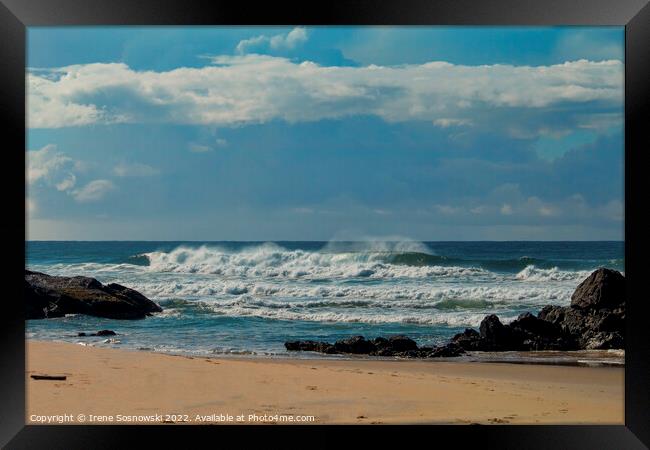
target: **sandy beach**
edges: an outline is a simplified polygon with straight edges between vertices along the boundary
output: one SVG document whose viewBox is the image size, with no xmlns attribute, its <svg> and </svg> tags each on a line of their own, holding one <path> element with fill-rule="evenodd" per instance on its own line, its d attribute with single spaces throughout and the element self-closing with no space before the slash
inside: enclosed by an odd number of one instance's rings
<svg viewBox="0 0 650 450">
<path fill-rule="evenodd" d="M 121 423 L 154 424 L 166 421 L 204 424 L 239 423 L 394 424 L 420 423 L 483 424 L 622 424 L 624 420 L 624 369 L 620 367 L 581 367 L 521 364 L 425 361 L 255 359 L 229 358 L 210 359 L 84 346 L 76 344 L 28 340 L 26 345 L 26 423 Z M 66 380 L 33 380 L 30 375 L 64 375 Z"/>
</svg>

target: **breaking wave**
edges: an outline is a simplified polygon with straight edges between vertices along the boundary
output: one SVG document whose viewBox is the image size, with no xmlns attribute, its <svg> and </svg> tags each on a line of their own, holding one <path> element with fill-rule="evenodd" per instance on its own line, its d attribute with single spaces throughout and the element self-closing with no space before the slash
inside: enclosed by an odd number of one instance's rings
<svg viewBox="0 0 650 450">
<path fill-rule="evenodd" d="M 191 283 L 147 282 L 131 284 L 137 289 L 149 296 L 158 299 L 167 299 L 190 298 L 196 299 L 211 298 L 223 298 L 244 296 L 256 298 L 316 299 L 302 306 L 374 306 L 420 308 L 436 307 L 439 302 L 449 302 L 448 307 L 461 307 L 469 305 L 473 302 L 534 304 L 547 301 L 568 302 L 572 291 L 571 287 L 559 286 L 520 286 L 516 284 L 450 287 L 415 284 L 389 286 L 385 285 L 313 285 L 293 283 L 288 284 L 257 282 L 223 282 L 216 280 L 203 280 Z M 367 300 L 379 300 L 381 303 L 368 303 Z M 332 303 L 324 303 L 322 299 L 331 299 Z"/>
<path fill-rule="evenodd" d="M 444 257 L 413 251 L 390 251 L 369 249 L 365 251 L 332 252 L 327 247 L 319 251 L 287 250 L 275 244 L 269 243 L 233 252 L 218 248 L 202 246 L 198 248 L 180 247 L 170 252 L 153 252 L 145 254 L 149 261 L 149 270 L 156 272 L 167 272 L 209 274 L 226 277 L 249 278 L 331 279 L 354 278 L 420 278 L 452 276 L 457 277 L 470 277 L 480 275 L 489 275 L 488 271 L 478 267 L 469 267 L 435 264 L 445 261 Z"/>
<path fill-rule="evenodd" d="M 183 315 L 184 310 L 191 309 L 194 314 L 200 313 L 228 317 L 254 317 L 289 321 L 324 322 L 379 324 L 445 325 L 452 326 L 477 326 L 487 313 L 484 305 L 478 305 L 472 310 L 462 309 L 436 312 L 435 309 L 421 310 L 404 308 L 404 306 L 392 305 L 390 315 L 377 306 L 377 303 L 364 301 L 292 303 L 272 302 L 249 298 L 226 302 L 160 302 L 166 309 L 161 313 L 155 313 L 158 318 L 177 318 Z M 499 316 L 505 324 L 516 318 L 517 314 Z M 347 303 L 348 309 L 341 307 Z"/>
<path fill-rule="evenodd" d="M 516 259 L 490 260 L 470 260 L 433 254 L 424 244 L 412 243 L 408 246 L 392 247 L 370 245 L 365 248 L 342 249 L 329 245 L 318 251 L 289 250 L 275 244 L 269 243 L 232 251 L 216 247 L 201 246 L 197 248 L 182 246 L 168 252 L 152 252 L 137 256 L 148 260 L 148 270 L 155 272 L 169 272 L 219 275 L 223 277 L 252 278 L 327 279 L 362 278 L 375 279 L 452 277 L 481 277 L 494 279 L 496 272 L 514 273 L 519 280 L 569 280 L 587 276 L 590 271 L 571 268 L 569 262 L 548 261 L 524 256 Z"/>
</svg>

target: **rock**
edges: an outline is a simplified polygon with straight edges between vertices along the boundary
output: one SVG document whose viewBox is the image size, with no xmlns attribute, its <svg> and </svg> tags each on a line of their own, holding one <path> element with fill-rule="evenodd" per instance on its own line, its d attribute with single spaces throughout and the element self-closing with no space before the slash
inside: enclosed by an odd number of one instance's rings
<svg viewBox="0 0 650 450">
<path fill-rule="evenodd" d="M 564 319 L 566 312 L 569 308 L 560 306 L 551 305 L 547 305 L 542 308 L 538 314 L 538 318 L 542 320 L 550 322 L 557 325 L 561 325 Z"/>
<path fill-rule="evenodd" d="M 285 342 L 285 348 L 289 351 L 311 351 L 330 354 L 337 353 L 333 345 L 323 342 L 312 341 L 308 340 L 309 341 L 297 341 Z"/>
<path fill-rule="evenodd" d="M 83 337 L 102 336 L 115 336 L 116 334 L 114 331 L 110 330 L 101 330 L 95 333 L 90 333 L 80 332 L 76 335 L 79 337 Z"/>
<path fill-rule="evenodd" d="M 427 356 L 431 358 L 438 357 L 456 357 L 460 356 L 466 352 L 459 344 L 452 342 L 445 345 L 434 348 Z"/>
<path fill-rule="evenodd" d="M 503 334 L 504 327 L 497 316 L 493 314 L 487 316 L 481 321 L 479 329 L 481 339 L 488 341 L 496 341 L 500 339 L 502 332 Z"/>
<path fill-rule="evenodd" d="M 464 333 L 455 335 L 452 341 L 465 350 L 500 351 L 554 350 L 569 350 L 576 349 L 578 345 L 575 340 L 558 324 L 544 320 L 529 313 L 524 313 L 507 325 L 502 324 L 496 315 L 487 315 L 480 324 L 480 334 L 466 330 Z"/>
<path fill-rule="evenodd" d="M 467 336 L 456 335 L 455 340 L 464 348 L 476 348 L 496 351 L 503 350 L 563 350 L 624 348 L 625 320 L 625 278 L 620 272 L 604 268 L 595 271 L 578 286 L 572 296 L 571 305 L 566 307 L 551 305 L 545 306 L 536 317 L 530 313 L 524 313 L 508 325 L 501 324 L 495 316 L 487 316 L 481 324 L 481 335 L 478 343 Z"/>
<path fill-rule="evenodd" d="M 620 272 L 605 268 L 600 268 L 594 272 L 577 287 L 571 298 L 571 307 L 581 309 L 615 309 L 624 307 L 626 290 L 625 287 L 625 278 Z"/>
<path fill-rule="evenodd" d="M 115 336 L 116 334 L 114 331 L 110 330 L 101 330 L 96 333 L 96 336 Z"/>
<path fill-rule="evenodd" d="M 620 349 L 624 347 L 624 342 L 622 334 L 618 332 L 600 332 L 594 334 L 584 341 L 584 349 Z"/>
<path fill-rule="evenodd" d="M 391 336 L 388 340 L 387 345 L 395 352 L 400 352 L 412 350 L 417 350 L 418 347 L 415 341 L 405 336 L 399 335 L 397 336 Z"/>
<path fill-rule="evenodd" d="M 569 336 L 573 341 L 572 349 L 601 349 L 624 348 L 625 320 L 625 310 L 621 308 L 613 310 L 603 309 L 592 310 L 569 307 L 547 306 L 538 313 L 538 318 L 560 327 L 565 336 Z"/>
<path fill-rule="evenodd" d="M 559 337 L 562 332 L 561 328 L 556 324 L 540 319 L 529 312 L 527 312 L 520 315 L 517 319 L 510 323 L 510 327 L 514 329 L 518 329 L 527 334 L 546 337 Z"/>
<path fill-rule="evenodd" d="M 467 327 L 463 333 L 459 333 L 454 336 L 451 341 L 459 346 L 465 350 L 480 350 L 481 344 L 481 337 L 480 333 L 475 330 Z"/>
<path fill-rule="evenodd" d="M 78 276 L 74 277 L 61 277 L 25 270 L 25 283 L 26 319 L 39 319 L 57 317 L 61 317 L 67 314 L 83 314 L 114 319 L 141 319 L 153 313 L 163 311 L 158 305 L 135 290 L 116 284 L 104 285 L 94 278 Z"/>
<path fill-rule="evenodd" d="M 373 342 L 367 340 L 362 336 L 355 336 L 350 338 L 342 340 L 337 341 L 334 345 L 335 350 L 342 353 L 361 354 L 368 354 L 375 351 L 376 348 Z"/>
<path fill-rule="evenodd" d="M 485 317 L 480 324 L 479 331 L 480 329 L 481 349 L 493 351 L 514 349 L 516 346 L 513 341 L 513 336 L 510 328 L 502 324 L 497 316 L 492 314 Z"/>
<path fill-rule="evenodd" d="M 374 356 L 409 358 L 450 357 L 458 356 L 464 353 L 464 349 L 454 342 L 438 347 L 418 347 L 416 342 L 406 336 L 399 335 L 388 338 L 378 337 L 372 340 L 367 340 L 362 336 L 356 336 L 338 341 L 333 345 L 327 342 L 309 341 L 289 341 L 284 344 L 287 351 L 314 351 L 323 353 L 338 354 L 342 353 L 349 354 L 364 354 Z"/>
</svg>

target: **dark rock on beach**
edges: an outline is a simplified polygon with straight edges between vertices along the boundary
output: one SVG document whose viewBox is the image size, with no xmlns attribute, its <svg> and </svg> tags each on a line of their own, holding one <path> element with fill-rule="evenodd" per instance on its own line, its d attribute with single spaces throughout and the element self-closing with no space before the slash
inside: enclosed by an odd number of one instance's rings
<svg viewBox="0 0 650 450">
<path fill-rule="evenodd" d="M 624 308 L 625 300 L 625 278 L 620 272 L 605 268 L 600 268 L 594 272 L 577 287 L 571 298 L 571 307 L 584 310 L 605 309 L 615 310 L 614 309 Z"/>
<path fill-rule="evenodd" d="M 436 347 L 429 351 L 425 356 L 431 358 L 442 357 L 456 357 L 460 356 L 466 352 L 461 346 L 454 342 L 450 342 L 445 345 Z"/>
<path fill-rule="evenodd" d="M 362 336 L 355 336 L 348 339 L 341 340 L 337 341 L 334 345 L 334 349 L 339 353 L 362 354 L 368 354 L 374 352 L 376 348 L 373 342 L 367 340 Z"/>
<path fill-rule="evenodd" d="M 110 330 L 101 330 L 96 333 L 96 336 L 115 336 L 116 334 L 114 331 Z"/>
<path fill-rule="evenodd" d="M 413 358 L 446 357 L 460 356 L 465 350 L 455 343 L 451 343 L 438 347 L 418 347 L 415 341 L 405 336 L 378 337 L 370 341 L 361 336 L 355 336 L 348 339 L 340 340 L 333 344 L 315 341 L 295 341 L 285 342 L 285 348 L 289 351 L 311 351 L 330 354 L 347 354 L 390 357 Z"/>
<path fill-rule="evenodd" d="M 306 341 L 291 341 L 285 343 L 285 348 L 290 351 L 310 351 L 330 354 L 339 353 L 335 350 L 334 345 L 327 343 L 308 340 Z"/>
<path fill-rule="evenodd" d="M 578 348 L 585 349 L 624 349 L 625 319 L 625 303 L 626 293 L 624 276 L 619 272 L 605 268 L 601 268 L 594 272 L 578 286 L 572 297 L 571 306 L 565 307 L 548 305 L 543 308 L 538 315 L 539 319 L 553 324 L 560 328 L 566 335 L 573 337 Z"/>
<path fill-rule="evenodd" d="M 570 306 L 547 305 L 536 316 L 530 313 L 521 314 L 517 319 L 506 325 L 502 324 L 496 315 L 486 316 L 480 324 L 480 335 L 468 329 L 463 333 L 455 335 L 452 340 L 467 350 L 500 351 L 602 349 L 624 349 L 625 301 L 625 277 L 620 273 L 611 269 L 601 268 L 594 272 L 577 287 L 572 297 Z"/>
<path fill-rule="evenodd" d="M 61 317 L 67 314 L 83 314 L 114 319 L 141 319 L 155 312 L 162 312 L 161 307 L 135 290 L 113 283 L 105 285 L 93 278 L 80 276 L 72 277 L 66 277 L 52 276 L 42 273 L 25 270 L 25 285 L 26 319 L 39 319 Z"/>
<path fill-rule="evenodd" d="M 83 337 L 104 336 L 116 336 L 114 335 L 118 334 L 111 330 L 101 330 L 95 333 L 91 333 L 79 332 L 77 336 L 79 337 Z"/>
<path fill-rule="evenodd" d="M 578 286 L 572 296 L 570 306 L 546 305 L 537 316 L 529 312 L 524 313 L 509 324 L 503 324 L 495 314 L 487 315 L 480 324 L 479 331 L 469 328 L 453 337 L 448 344 L 436 347 L 418 347 L 415 341 L 405 336 L 380 337 L 368 341 L 362 336 L 357 336 L 330 344 L 325 342 L 305 341 L 286 342 L 285 347 L 291 351 L 312 351 L 334 354 L 363 354 L 373 356 L 390 356 L 412 358 L 457 357 L 468 351 L 520 351 L 541 350 L 624 349 L 625 301 L 625 277 L 615 270 L 601 268 L 595 271 Z"/>
</svg>

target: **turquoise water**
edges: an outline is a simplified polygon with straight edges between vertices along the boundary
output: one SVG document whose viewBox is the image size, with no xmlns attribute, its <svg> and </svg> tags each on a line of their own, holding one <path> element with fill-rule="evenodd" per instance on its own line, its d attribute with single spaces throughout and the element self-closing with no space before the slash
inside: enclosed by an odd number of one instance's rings
<svg viewBox="0 0 650 450">
<path fill-rule="evenodd" d="M 77 333 L 109 328 L 119 333 L 115 339 L 82 338 L 93 345 L 206 355 L 235 354 L 287 355 L 282 344 L 287 340 L 312 339 L 331 341 L 358 334 L 368 337 L 406 334 L 422 345 L 435 345 L 467 327 L 476 327 L 486 314 L 494 313 L 507 322 L 526 310 L 536 313 L 545 304 L 568 305 L 573 290 L 594 269 L 604 266 L 624 271 L 624 242 L 204 242 L 34 242 L 26 242 L 27 268 L 55 275 L 82 275 L 94 277 L 104 283 L 116 282 L 136 289 L 161 305 L 165 311 L 143 320 L 121 321 L 76 315 L 62 318 L 27 321 L 27 338 L 80 342 Z"/>
</svg>

